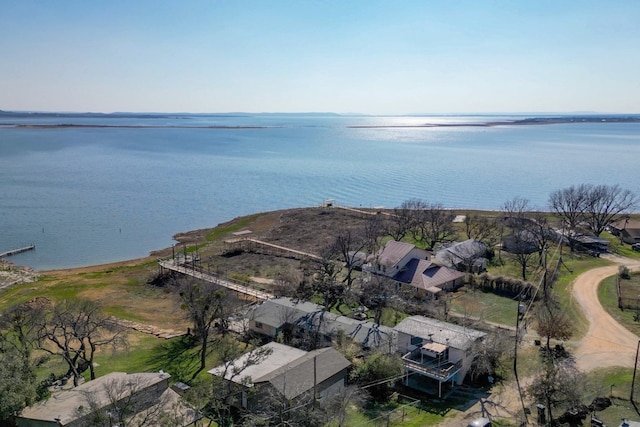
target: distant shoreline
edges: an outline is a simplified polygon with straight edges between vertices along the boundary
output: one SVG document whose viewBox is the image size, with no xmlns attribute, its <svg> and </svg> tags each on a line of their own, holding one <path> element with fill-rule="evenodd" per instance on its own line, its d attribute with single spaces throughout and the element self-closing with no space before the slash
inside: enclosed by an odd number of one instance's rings
<svg viewBox="0 0 640 427">
<path fill-rule="evenodd" d="M 120 128 L 145 129 L 225 129 L 236 129 L 240 130 L 253 129 L 282 128 L 285 126 L 224 126 L 220 125 L 212 126 L 199 126 L 177 125 L 114 125 L 92 124 L 33 124 L 11 123 L 4 124 L 0 123 L 0 128 L 4 127 L 21 128 L 56 129 L 54 128 L 112 128 L 116 129 Z"/>
<path fill-rule="evenodd" d="M 577 116 L 555 117 L 535 117 L 516 120 L 510 120 L 483 122 L 439 123 L 432 123 L 401 125 L 348 125 L 344 127 L 357 129 L 362 128 L 370 129 L 403 128 L 480 127 L 519 126 L 565 124 L 604 123 L 640 123 L 640 115 L 602 116 Z M 0 123 L 0 127 L 43 129 L 70 128 L 144 129 L 223 129 L 228 130 L 265 129 L 274 129 L 285 128 L 290 126 L 266 126 L 258 125 L 254 126 L 248 125 L 233 126 L 217 125 L 154 125 L 90 124 L 61 123 L 57 124 L 19 123 Z"/>
<path fill-rule="evenodd" d="M 346 126 L 349 128 L 426 128 L 449 127 L 478 127 L 517 126 L 540 125 L 563 124 L 606 123 L 640 123 L 640 116 L 592 116 L 578 117 L 572 116 L 570 117 L 541 117 L 529 118 L 518 120 L 510 120 L 489 122 L 467 123 L 439 123 L 416 125 L 360 125 Z"/>
</svg>

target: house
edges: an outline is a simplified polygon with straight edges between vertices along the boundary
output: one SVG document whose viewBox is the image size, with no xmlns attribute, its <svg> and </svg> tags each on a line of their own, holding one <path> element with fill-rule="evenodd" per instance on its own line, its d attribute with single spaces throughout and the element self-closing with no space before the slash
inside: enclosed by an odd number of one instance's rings
<svg viewBox="0 0 640 427">
<path fill-rule="evenodd" d="M 248 314 L 250 331 L 273 338 L 283 335 L 286 339 L 307 334 L 313 334 L 317 339 L 317 346 L 330 345 L 331 341 L 340 331 L 355 342 L 365 349 L 372 349 L 388 353 L 396 352 L 396 334 L 394 329 L 363 320 L 359 320 L 329 312 L 321 305 L 285 297 L 267 300 L 253 307 Z"/>
<path fill-rule="evenodd" d="M 444 290 L 451 291 L 460 287 L 464 282 L 465 274 L 456 270 L 439 265 L 427 260 L 413 259 L 399 272 L 393 278 L 393 280 L 410 285 L 416 288 L 417 296 L 421 298 L 430 295 L 434 296 Z"/>
<path fill-rule="evenodd" d="M 595 236 L 580 234 L 569 236 L 568 238 L 572 246 L 579 250 L 583 250 L 595 255 L 608 252 L 608 242 L 606 239 Z"/>
<path fill-rule="evenodd" d="M 384 247 L 375 254 L 371 255 L 367 258 L 368 263 L 363 269 L 374 273 L 384 275 L 388 277 L 393 277 L 399 272 L 413 259 L 427 259 L 429 256 L 429 252 L 423 249 L 419 248 L 412 244 L 391 240 L 386 243 Z"/>
<path fill-rule="evenodd" d="M 398 349 L 401 353 L 406 375 L 405 384 L 410 387 L 427 391 L 433 391 L 437 385 L 437 397 L 442 397 L 443 384 L 452 386 L 462 383 L 474 357 L 470 351 L 473 345 L 484 337 L 486 333 L 446 322 L 421 316 L 412 316 L 402 320 L 394 329 L 398 332 Z"/>
<path fill-rule="evenodd" d="M 623 242 L 630 244 L 640 243 L 640 220 L 624 218 L 609 225 L 609 229 L 614 236 L 619 236 Z"/>
<path fill-rule="evenodd" d="M 455 243 L 437 252 L 435 258 L 437 262 L 444 266 L 461 271 L 478 273 L 486 270 L 487 257 L 487 247 L 480 241 L 473 239 L 469 239 L 462 242 Z"/>
<path fill-rule="evenodd" d="M 274 392 L 288 401 L 295 400 L 305 395 L 313 394 L 314 397 L 322 399 L 340 392 L 344 387 L 345 380 L 351 363 L 332 347 L 323 348 L 309 352 L 275 342 L 271 342 L 261 347 L 262 351 L 247 353 L 227 365 L 222 365 L 208 371 L 211 374 L 223 378 L 231 391 L 227 396 L 230 404 L 248 409 L 256 409 L 264 396 Z M 255 356 L 260 353 L 264 355 Z"/>
<path fill-rule="evenodd" d="M 82 384 L 74 388 L 53 393 L 49 399 L 37 403 L 24 409 L 16 420 L 18 427 L 35 427 L 58 426 L 81 427 L 88 425 L 97 418 L 104 417 L 104 425 L 119 425 L 124 422 L 135 426 L 137 420 L 153 420 L 153 417 L 168 416 L 174 426 L 193 426 L 202 416 L 195 410 L 182 401 L 180 395 L 168 385 L 170 375 L 166 373 L 129 373 L 115 372 Z"/>
</svg>

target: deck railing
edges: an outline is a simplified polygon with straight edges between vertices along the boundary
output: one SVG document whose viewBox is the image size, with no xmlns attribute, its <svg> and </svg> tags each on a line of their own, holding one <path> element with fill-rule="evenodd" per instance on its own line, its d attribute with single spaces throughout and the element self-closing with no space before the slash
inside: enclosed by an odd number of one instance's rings
<svg viewBox="0 0 640 427">
<path fill-rule="evenodd" d="M 459 372 L 462 367 L 462 360 L 455 362 L 434 362 L 432 361 L 424 363 L 412 359 L 411 356 L 415 356 L 415 351 L 406 354 L 402 357 L 405 368 L 409 369 L 427 376 L 437 379 L 446 381 L 450 379 Z"/>
</svg>

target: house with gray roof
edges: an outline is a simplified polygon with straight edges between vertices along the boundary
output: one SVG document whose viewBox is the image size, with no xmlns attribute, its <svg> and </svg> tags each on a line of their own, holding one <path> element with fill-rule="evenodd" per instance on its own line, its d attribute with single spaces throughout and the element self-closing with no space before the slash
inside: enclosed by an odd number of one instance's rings
<svg viewBox="0 0 640 427">
<path fill-rule="evenodd" d="M 481 242 L 474 239 L 469 239 L 465 241 L 452 244 L 438 251 L 435 256 L 435 260 L 441 265 L 461 271 L 473 272 L 478 273 L 486 270 L 487 257 L 487 247 Z"/>
<path fill-rule="evenodd" d="M 267 300 L 252 308 L 248 314 L 250 331 L 274 338 L 282 335 L 285 339 L 312 335 L 316 342 L 315 347 L 330 345 L 334 337 L 340 333 L 351 339 L 363 348 L 377 350 L 386 353 L 394 353 L 396 349 L 396 332 L 391 328 L 364 320 L 359 320 L 329 312 L 321 305 L 285 297 Z"/>
<path fill-rule="evenodd" d="M 275 342 L 271 342 L 261 347 L 263 356 L 250 359 L 257 353 L 253 352 L 246 353 L 227 365 L 221 365 L 207 372 L 220 378 L 234 386 L 231 390 L 235 390 L 227 396 L 229 404 L 251 409 L 257 409 L 263 396 L 275 392 L 290 402 L 309 394 L 321 399 L 338 393 L 343 389 L 346 377 L 351 363 L 332 347 L 323 348 L 309 352 Z"/>
<path fill-rule="evenodd" d="M 612 234 L 621 238 L 623 242 L 630 244 L 640 243 L 640 220 L 633 219 L 627 218 L 623 218 L 609 225 L 608 227 Z"/>
<path fill-rule="evenodd" d="M 170 375 L 166 373 L 133 373 L 113 372 L 70 389 L 55 392 L 47 399 L 25 408 L 16 419 L 17 427 L 56 427 L 60 426 L 81 427 L 92 425 L 91 421 L 104 418 L 102 425 L 136 425 L 143 421 L 160 424 L 160 417 L 167 417 L 176 426 L 192 426 L 202 417 L 200 413 L 181 400 L 179 392 L 169 387 L 168 383 Z"/>
<path fill-rule="evenodd" d="M 394 329 L 398 332 L 398 349 L 401 353 L 403 362 L 407 375 L 405 381 L 407 386 L 429 391 L 436 384 L 438 397 L 442 397 L 443 385 L 452 387 L 456 384 L 462 383 L 473 359 L 473 355 L 470 351 L 473 345 L 485 336 L 485 332 L 422 316 L 412 316 L 402 320 Z"/>
</svg>

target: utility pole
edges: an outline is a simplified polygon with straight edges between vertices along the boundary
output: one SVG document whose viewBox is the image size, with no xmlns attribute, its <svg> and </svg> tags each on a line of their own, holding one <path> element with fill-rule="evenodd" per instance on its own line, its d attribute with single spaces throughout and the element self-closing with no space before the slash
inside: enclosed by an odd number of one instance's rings
<svg viewBox="0 0 640 427">
<path fill-rule="evenodd" d="M 519 335 L 520 308 L 520 304 L 518 304 L 517 309 L 516 329 L 515 334 L 515 340 L 514 359 L 513 368 L 517 386 L 525 420 L 525 425 L 528 424 L 528 420 L 527 413 L 525 406 L 523 395 L 519 379 L 517 369 L 517 355 Z"/>
<path fill-rule="evenodd" d="M 638 341 L 637 349 L 635 359 L 633 375 L 631 389 L 630 396 L 630 400 L 633 404 L 634 402 L 634 393 L 636 374 L 638 361 L 638 357 L 640 350 L 640 341 Z"/>
</svg>

